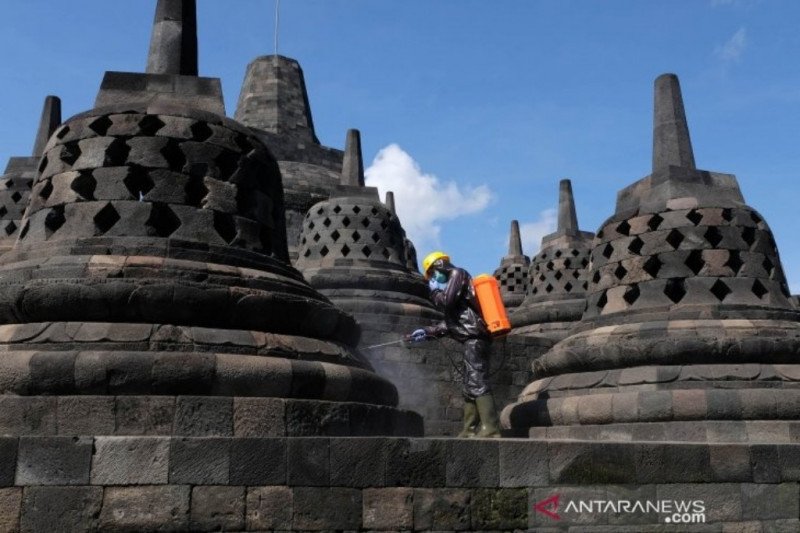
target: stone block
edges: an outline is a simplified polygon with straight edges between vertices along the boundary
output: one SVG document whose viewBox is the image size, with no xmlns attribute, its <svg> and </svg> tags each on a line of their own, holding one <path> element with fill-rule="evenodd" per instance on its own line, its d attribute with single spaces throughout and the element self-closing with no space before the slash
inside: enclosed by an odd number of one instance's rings
<svg viewBox="0 0 800 533">
<path fill-rule="evenodd" d="M 513 530 L 526 528 L 528 524 L 528 493 L 526 489 L 478 489 L 473 491 L 471 503 L 471 522 L 473 530 Z"/>
<path fill-rule="evenodd" d="M 20 527 L 20 515 L 22 496 L 22 488 L 0 488 L 0 532 L 9 533 L 19 531 Z"/>
<path fill-rule="evenodd" d="M 752 475 L 751 480 L 757 483 L 777 483 L 782 482 L 780 454 L 779 447 L 775 445 L 761 444 L 754 444 L 749 447 L 750 453 L 750 464 Z"/>
<path fill-rule="evenodd" d="M 671 391 L 649 391 L 639 394 L 639 406 L 638 410 L 640 419 L 644 421 L 667 421 L 672 420 L 672 395 Z"/>
<path fill-rule="evenodd" d="M 363 500 L 363 527 L 372 530 L 411 530 L 413 526 L 413 498 L 414 488 L 380 488 L 378 489 L 365 489 L 362 494 Z"/>
<path fill-rule="evenodd" d="M 67 436 L 76 435 L 113 435 L 115 431 L 115 403 L 113 397 L 103 396 L 63 396 L 58 398 L 57 409 L 57 426 L 58 434 Z"/>
<path fill-rule="evenodd" d="M 433 439 L 393 439 L 387 443 L 387 460 L 385 470 L 385 481 L 387 486 L 434 487 L 444 487 L 446 482 L 446 447 L 448 441 Z"/>
<path fill-rule="evenodd" d="M 277 398 L 251 398 L 235 397 L 234 402 L 234 437 L 281 437 L 286 434 L 285 425 L 285 400 Z"/>
<path fill-rule="evenodd" d="M 21 531 L 31 532 L 72 531 L 97 531 L 97 520 L 100 513 L 103 497 L 103 487 L 87 487 L 25 487 L 22 503 L 20 518 Z"/>
<path fill-rule="evenodd" d="M 459 439 L 448 441 L 447 446 L 447 453 L 446 474 L 447 486 L 458 487 L 498 487 L 499 453 L 499 441 L 489 439 Z"/>
<path fill-rule="evenodd" d="M 31 386 L 31 391 L 35 393 L 41 391 L 49 394 L 68 393 L 74 391 L 74 366 L 77 352 L 66 352 L 54 351 L 52 352 L 39 352 L 33 355 L 30 360 Z"/>
<path fill-rule="evenodd" d="M 192 489 L 190 516 L 190 529 L 197 531 L 230 531 L 243 530 L 245 526 L 245 488 L 233 486 L 199 486 Z"/>
<path fill-rule="evenodd" d="M 603 485 L 597 486 L 588 485 L 580 486 L 561 486 L 552 486 L 528 490 L 529 502 L 528 526 L 530 530 L 539 531 L 543 528 L 552 527 L 566 528 L 571 526 L 596 527 L 608 524 L 609 514 L 593 507 L 591 512 L 580 508 L 580 502 L 590 502 L 598 500 L 606 500 L 608 496 L 607 487 Z M 543 509 L 538 511 L 537 506 Z"/>
<path fill-rule="evenodd" d="M 116 435 L 173 435 L 173 421 L 175 417 L 175 397 L 150 396 L 116 396 Z"/>
<path fill-rule="evenodd" d="M 345 436 L 350 435 L 350 411 L 347 405 L 340 405 L 332 402 L 314 401 L 289 401 L 286 405 L 286 411 L 285 415 L 287 436 L 314 436 L 318 435 Z M 314 375 L 309 373 L 304 377 L 309 378 Z M 324 384 L 324 370 L 321 379 Z"/>
<path fill-rule="evenodd" d="M 330 470 L 332 486 L 353 487 L 377 487 L 384 486 L 388 439 L 376 438 L 357 438 L 333 438 L 330 442 Z"/>
<path fill-rule="evenodd" d="M 414 490 L 414 530 L 443 531 L 447 530 L 456 531 L 470 530 L 471 525 L 470 507 L 471 503 L 471 494 L 468 490 L 462 489 L 436 488 L 434 489 L 420 488 Z"/>
<path fill-rule="evenodd" d="M 753 484 L 743 483 L 741 487 L 742 515 L 743 520 L 770 520 L 796 518 L 800 509 L 800 488 L 797 483 L 765 484 Z"/>
<path fill-rule="evenodd" d="M 231 440 L 230 456 L 229 483 L 236 485 L 258 486 L 263 485 L 281 485 L 286 483 L 287 457 L 287 440 L 282 438 L 239 438 Z"/>
<path fill-rule="evenodd" d="M 0 437 L 0 487 L 12 486 L 14 485 L 17 463 L 18 439 L 10 437 Z"/>
<path fill-rule="evenodd" d="M 361 527 L 362 519 L 362 499 L 361 491 L 357 489 L 332 487 L 299 487 L 294 489 L 293 514 L 293 529 L 304 530 L 356 530 Z"/>
<path fill-rule="evenodd" d="M 603 483 L 622 483 L 635 482 L 635 471 L 632 467 L 635 463 L 635 447 L 626 443 L 600 442 L 587 443 L 583 442 L 550 442 L 548 446 L 550 481 L 556 483 L 576 483 L 580 484 Z"/>
<path fill-rule="evenodd" d="M 230 450 L 230 439 L 218 438 L 172 438 L 170 442 L 169 475 L 169 483 L 174 484 L 210 485 L 219 484 L 227 484 L 229 480 Z"/>
<path fill-rule="evenodd" d="M 91 483 L 99 485 L 150 485 L 167 484 L 169 476 L 169 456 L 170 446 L 169 439 L 165 437 L 96 437 L 95 442 L 95 451 L 92 460 Z"/>
<path fill-rule="evenodd" d="M 501 440 L 499 444 L 499 486 L 504 487 L 528 487 L 546 485 L 549 479 L 549 469 L 547 444 L 542 442 L 530 441 Z"/>
<path fill-rule="evenodd" d="M 233 436 L 233 402 L 231 397 L 182 396 L 177 398 L 175 418 L 175 434 L 187 436 Z"/>
<path fill-rule="evenodd" d="M 93 443 L 93 439 L 86 437 L 21 437 L 19 444 L 16 478 L 16 485 L 89 485 L 90 471 Z"/>
<path fill-rule="evenodd" d="M 654 501 L 657 495 L 657 485 L 607 485 L 606 490 L 608 500 L 619 501 L 639 502 Z M 612 510 L 607 513 L 608 524 L 632 525 L 635 524 L 653 524 L 659 522 L 659 518 L 658 513 L 652 512 L 637 507 L 628 510 L 620 509 Z"/>
<path fill-rule="evenodd" d="M 796 445 L 783 445 L 778 447 L 779 451 L 779 461 L 781 473 L 780 481 L 800 481 L 800 446 Z"/>
<path fill-rule="evenodd" d="M 716 479 L 710 465 L 709 447 L 703 444 L 663 443 L 639 443 L 634 445 L 636 476 L 638 483 L 677 483 L 708 482 Z"/>
<path fill-rule="evenodd" d="M 752 480 L 752 475 L 750 449 L 747 445 L 730 444 L 709 445 L 710 470 L 714 473 L 714 479 L 724 481 L 748 481 Z"/>
<path fill-rule="evenodd" d="M 292 530 L 293 504 L 293 493 L 291 488 L 283 486 L 268 486 L 266 487 L 252 487 L 247 489 L 246 504 L 247 513 L 246 518 L 247 531 Z"/>
<path fill-rule="evenodd" d="M 293 438 L 288 440 L 287 457 L 287 481 L 290 486 L 330 486 L 330 441 L 326 438 Z"/>
<path fill-rule="evenodd" d="M 710 523 L 719 522 L 734 522 L 742 520 L 743 502 L 741 485 L 737 483 L 716 483 L 712 485 L 705 483 L 674 483 L 674 484 L 657 485 L 657 498 L 678 502 L 701 502 L 705 508 L 706 522 Z"/>
<path fill-rule="evenodd" d="M 188 527 L 190 492 L 190 486 L 169 485 L 169 486 L 113 487 L 105 488 L 99 522 L 99 530 L 106 532 L 156 531 L 186 531 Z"/>
<path fill-rule="evenodd" d="M 0 396 L 0 434 L 13 435 L 54 435 L 56 431 L 56 397 L 42 397 Z"/>
</svg>

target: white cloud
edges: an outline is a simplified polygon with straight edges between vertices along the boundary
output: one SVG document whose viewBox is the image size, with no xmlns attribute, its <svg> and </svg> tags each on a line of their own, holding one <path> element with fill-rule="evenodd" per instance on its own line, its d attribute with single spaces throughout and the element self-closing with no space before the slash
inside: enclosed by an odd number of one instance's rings
<svg viewBox="0 0 800 533">
<path fill-rule="evenodd" d="M 723 44 L 716 47 L 714 53 L 724 61 L 731 62 L 735 62 L 739 60 L 747 45 L 747 37 L 745 28 L 741 27 Z"/>
<path fill-rule="evenodd" d="M 442 221 L 450 220 L 466 215 L 477 213 L 485 209 L 495 196 L 487 185 L 461 188 L 453 181 L 444 182 L 432 174 L 424 173 L 417 162 L 398 145 L 393 143 L 380 150 L 370 166 L 365 171 L 366 185 L 378 187 L 382 196 L 388 191 L 393 191 L 398 215 L 407 234 L 418 250 L 426 250 L 438 247 Z"/>
<path fill-rule="evenodd" d="M 524 254 L 532 257 L 537 254 L 540 248 L 542 237 L 555 231 L 557 227 L 557 210 L 551 208 L 540 212 L 536 221 L 532 222 L 520 222 L 520 232 Z"/>
</svg>

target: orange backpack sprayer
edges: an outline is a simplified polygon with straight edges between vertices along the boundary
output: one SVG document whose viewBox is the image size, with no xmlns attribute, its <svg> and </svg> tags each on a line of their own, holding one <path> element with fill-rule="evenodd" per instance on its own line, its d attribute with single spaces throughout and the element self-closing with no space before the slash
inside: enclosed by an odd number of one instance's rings
<svg viewBox="0 0 800 533">
<path fill-rule="evenodd" d="M 481 274 L 472 279 L 472 283 L 473 289 L 480 308 L 482 317 L 487 326 L 490 333 L 494 336 L 499 336 L 504 335 L 510 332 L 512 328 L 504 305 L 501 297 L 497 281 L 494 277 L 487 274 Z"/>
</svg>

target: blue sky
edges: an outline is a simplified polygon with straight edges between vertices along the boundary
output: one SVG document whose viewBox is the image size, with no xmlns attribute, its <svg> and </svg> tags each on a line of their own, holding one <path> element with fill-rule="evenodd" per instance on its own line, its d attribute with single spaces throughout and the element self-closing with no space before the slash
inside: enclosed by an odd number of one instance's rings
<svg viewBox="0 0 800 533">
<path fill-rule="evenodd" d="M 736 174 L 748 204 L 761 212 L 774 230 L 792 290 L 800 293 L 800 246 L 796 241 L 797 200 L 800 196 L 800 31 L 800 3 L 792 0 L 549 0 L 282 0 L 280 53 L 298 59 L 304 68 L 318 137 L 324 144 L 342 148 L 347 128 L 360 128 L 369 181 L 395 188 L 402 221 L 418 244 L 419 254 L 441 247 L 475 274 L 495 269 L 506 250 L 509 221 L 518 218 L 523 227 L 525 253 L 534 253 L 542 234 L 551 230 L 559 178 L 572 178 L 581 229 L 593 231 L 613 213 L 616 191 L 649 173 L 651 157 L 652 82 L 660 73 L 673 72 L 680 76 L 697 164 L 700 168 Z M 66 116 L 91 108 L 104 70 L 143 71 L 155 0 L 129 2 L 30 0 L 4 3 L 0 27 L 0 44 L 6 53 L 0 68 L 0 159 L 29 153 L 44 95 L 61 95 Z M 229 116 L 233 114 L 247 63 L 258 55 L 273 53 L 273 0 L 199 1 L 200 74 L 222 78 Z"/>
</svg>

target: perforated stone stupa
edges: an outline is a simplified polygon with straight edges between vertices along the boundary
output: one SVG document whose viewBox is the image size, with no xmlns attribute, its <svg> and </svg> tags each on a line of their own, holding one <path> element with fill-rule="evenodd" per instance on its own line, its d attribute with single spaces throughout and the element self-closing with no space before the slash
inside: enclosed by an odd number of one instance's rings
<svg viewBox="0 0 800 533">
<path fill-rule="evenodd" d="M 508 254 L 502 258 L 500 266 L 495 270 L 494 275 L 499 284 L 501 297 L 507 309 L 515 308 L 522 303 L 529 283 L 528 274 L 530 259 L 523 254 L 518 220 L 513 220 L 511 224 Z"/>
<path fill-rule="evenodd" d="M 745 203 L 734 176 L 696 169 L 677 76 L 666 74 L 655 80 L 653 174 L 618 192 L 616 213 L 602 225 L 593 249 L 587 308 L 575 332 L 533 363 L 536 380 L 525 389 L 517 404 L 504 410 L 505 424 L 525 432 L 533 426 L 532 435 L 581 435 L 593 438 L 660 438 L 670 440 L 759 440 L 763 431 L 789 431 L 786 423 L 800 417 L 797 356 L 800 351 L 800 317 L 789 301 L 789 293 L 772 233 L 763 218 Z"/>
<path fill-rule="evenodd" d="M 573 194 L 570 179 L 560 181 L 557 231 L 542 238 L 540 251 L 534 258 L 530 266 L 527 290 L 522 304 L 510 314 L 513 335 L 535 335 L 560 340 L 567 336 L 571 328 L 580 320 L 586 305 L 587 273 L 594 234 L 579 230 Z"/>
<path fill-rule="evenodd" d="M 420 433 L 422 423 L 416 414 L 398 411 L 396 387 L 373 372 L 368 362 L 352 350 L 360 335 L 355 321 L 312 288 L 288 262 L 281 174 L 267 147 L 245 127 L 225 117 L 219 79 L 197 78 L 195 1 L 161 0 L 158 4 L 147 74 L 106 73 L 95 108 L 67 120 L 47 142 L 17 244 L 1 260 L 0 337 L 4 351 L 0 371 L 4 432 L 14 434 L 150 434 L 260 436 L 272 435 Z"/>
<path fill-rule="evenodd" d="M 312 286 L 328 297 L 338 306 L 354 315 L 364 331 L 364 343 L 371 344 L 385 339 L 387 335 L 395 339 L 415 329 L 442 319 L 441 313 L 434 309 L 428 298 L 428 286 L 417 271 L 409 271 L 405 232 L 392 208 L 382 203 L 375 188 L 365 186 L 359 132 L 351 129 L 348 133 L 341 182 L 329 199 L 313 206 L 306 216 L 301 237 L 297 266 Z"/>
<path fill-rule="evenodd" d="M 251 128 L 256 136 L 266 144 L 278 162 L 283 179 L 288 248 L 291 260 L 296 261 L 303 220 L 311 206 L 328 198 L 333 190 L 338 185 L 342 168 L 343 151 L 323 146 L 316 137 L 303 72 L 298 62 L 292 59 L 277 55 L 256 57 L 248 66 L 235 115 L 237 121 Z"/>
<path fill-rule="evenodd" d="M 4 174 L 0 179 L 0 254 L 12 247 L 19 233 L 21 219 L 28 204 L 31 189 L 37 170 L 38 164 L 47 141 L 61 121 L 61 102 L 59 98 L 54 96 L 48 96 L 45 100 L 32 155 L 28 157 L 11 157 L 8 163 Z"/>
</svg>

